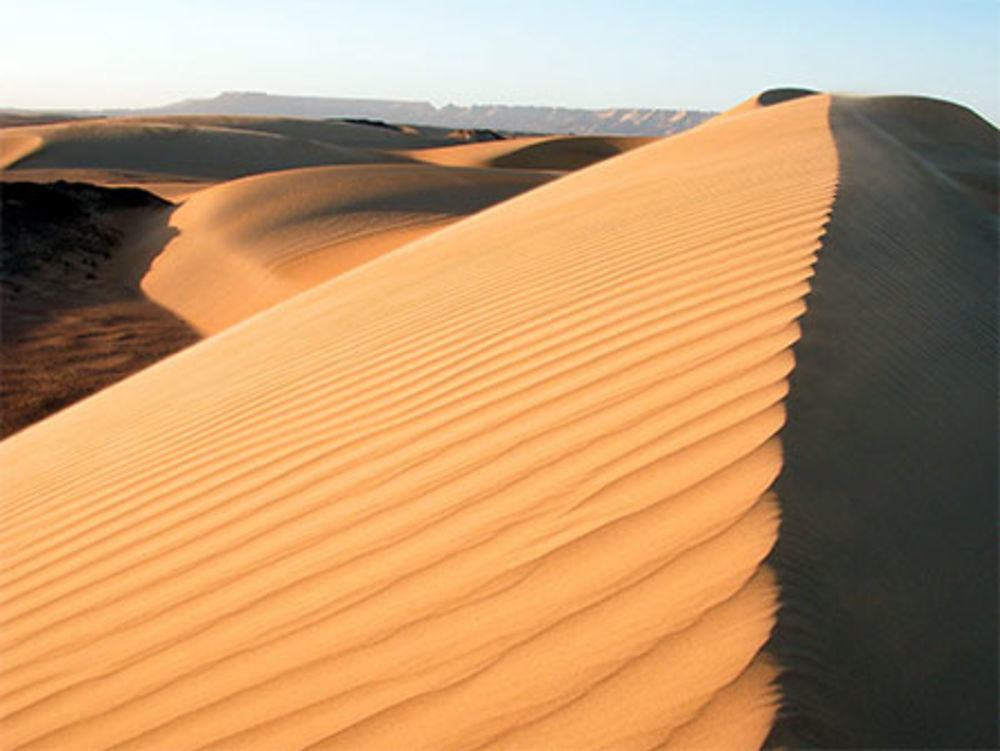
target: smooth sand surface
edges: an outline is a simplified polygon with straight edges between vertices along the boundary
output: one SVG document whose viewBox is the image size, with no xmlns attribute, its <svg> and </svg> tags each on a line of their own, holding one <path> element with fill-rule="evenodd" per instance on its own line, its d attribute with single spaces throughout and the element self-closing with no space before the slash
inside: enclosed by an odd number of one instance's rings
<svg viewBox="0 0 1000 751">
<path fill-rule="evenodd" d="M 281 301 L 459 219 L 552 179 L 551 174 L 523 171 L 459 169 L 425 165 L 407 164 L 327 167 L 279 172 L 232 181 L 193 196 L 171 216 L 165 245 L 143 278 L 141 288 L 150 298 L 186 320 L 202 333 L 215 333 Z M 148 246 L 157 242 L 139 234 L 136 242 Z M 154 233 L 163 234 L 163 227 L 154 227 Z"/>
<path fill-rule="evenodd" d="M 800 315 L 838 180 L 838 159 L 828 121 L 829 97 L 815 96 L 712 123 L 566 176 L 380 257 L 235 326 L 1 443 L 3 736 L 8 748 L 524 748 L 758 746 L 771 728 L 776 706 L 775 663 L 761 652 L 773 625 L 777 594 L 774 576 L 762 563 L 776 540 L 779 506 L 768 490 L 781 468 L 780 430 Z"/>
<path fill-rule="evenodd" d="M 651 137 L 605 136 L 538 136 L 513 138 L 504 140 L 398 152 L 412 159 L 447 166 L 566 171 L 579 169 L 658 140 Z"/>
</svg>

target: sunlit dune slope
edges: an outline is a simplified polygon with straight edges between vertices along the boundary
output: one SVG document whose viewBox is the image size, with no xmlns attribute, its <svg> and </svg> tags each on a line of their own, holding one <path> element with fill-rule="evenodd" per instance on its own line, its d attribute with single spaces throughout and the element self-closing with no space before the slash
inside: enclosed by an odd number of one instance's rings
<svg viewBox="0 0 1000 751">
<path fill-rule="evenodd" d="M 305 169 L 255 176 L 224 184 L 194 196 L 170 218 L 169 240 L 142 281 L 142 289 L 154 300 L 207 333 L 213 333 L 289 297 L 470 214 L 548 181 L 552 175 L 522 171 L 460 169 L 423 165 L 368 165 Z M 139 237 L 138 243 L 150 245 L 150 239 Z"/>
<path fill-rule="evenodd" d="M 813 97 L 685 133 L 560 179 L 388 254 L 230 329 L 0 444 L 3 564 L 3 737 L 10 748 L 473 748 L 690 747 L 697 743 L 757 746 L 767 733 L 774 713 L 773 665 L 759 653 L 773 625 L 774 578 L 761 564 L 776 539 L 777 507 L 768 489 L 781 467 L 782 403 L 813 261 L 836 188 L 837 160 L 827 121 L 828 98 Z"/>
<path fill-rule="evenodd" d="M 5 169 L 10 165 L 39 149 L 42 144 L 42 138 L 26 129 L 7 129 L 0 132 L 0 169 Z"/>
<path fill-rule="evenodd" d="M 402 152 L 413 159 L 448 166 L 485 167 L 564 171 L 579 169 L 658 140 L 652 137 L 604 136 L 542 136 L 514 138 L 505 140 Z"/>
<path fill-rule="evenodd" d="M 122 119 L 105 121 L 88 121 L 5 129 L 0 132 L 0 141 L 12 141 L 14 145 L 1 167 L 8 169 L 93 169 L 127 171 L 171 177 L 226 179 L 268 171 L 309 166 L 402 161 L 401 157 L 365 149 L 267 133 L 212 126 L 146 123 Z M 29 152 L 23 145 L 31 138 L 37 138 Z"/>
</svg>

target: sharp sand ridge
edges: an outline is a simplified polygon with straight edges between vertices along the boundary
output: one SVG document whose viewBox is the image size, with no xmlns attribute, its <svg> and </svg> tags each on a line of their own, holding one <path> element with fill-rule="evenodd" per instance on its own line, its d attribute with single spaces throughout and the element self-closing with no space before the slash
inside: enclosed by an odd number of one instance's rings
<svg viewBox="0 0 1000 751">
<path fill-rule="evenodd" d="M 760 652 L 772 628 L 776 603 L 774 576 L 761 563 L 774 544 L 779 516 L 770 487 L 782 464 L 777 434 L 810 276 L 837 184 L 837 156 L 828 124 L 829 97 L 815 96 L 716 121 L 545 185 L 374 260 L 223 332 L 0 443 L 3 564 L 3 739 L 8 748 L 522 748 L 756 746 L 766 737 L 775 712 L 774 664 Z"/>
</svg>

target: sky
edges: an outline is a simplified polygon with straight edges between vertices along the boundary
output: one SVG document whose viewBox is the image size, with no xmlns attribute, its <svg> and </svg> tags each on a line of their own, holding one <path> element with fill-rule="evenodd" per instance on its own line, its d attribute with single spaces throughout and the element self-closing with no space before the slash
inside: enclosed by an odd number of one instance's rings
<svg viewBox="0 0 1000 751">
<path fill-rule="evenodd" d="M 223 91 L 261 91 L 283 94 L 425 100 L 437 104 L 527 104 L 584 107 L 648 107 L 723 110 L 769 87 L 796 86 L 835 92 L 921 94 L 949 99 L 969 106 L 996 123 L 1000 122 L 1000 0 L 529 0 L 267 0 L 173 0 L 159 4 L 125 0 L 0 0 L 0 18 L 6 30 L 0 50 L 0 108 L 99 108 L 154 106 L 185 98 L 213 96 Z"/>
</svg>

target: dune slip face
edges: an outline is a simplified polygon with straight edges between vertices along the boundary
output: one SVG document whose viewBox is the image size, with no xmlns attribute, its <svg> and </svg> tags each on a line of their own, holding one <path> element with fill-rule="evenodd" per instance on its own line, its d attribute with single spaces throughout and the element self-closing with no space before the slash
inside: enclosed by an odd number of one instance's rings
<svg viewBox="0 0 1000 751">
<path fill-rule="evenodd" d="M 786 463 L 776 486 L 782 509 L 781 532 L 773 560 L 781 584 L 782 602 L 773 645 L 785 669 L 781 680 L 784 708 L 772 740 L 777 747 L 895 748 L 992 748 L 997 746 L 997 215 L 997 130 L 974 114 L 951 103 L 910 97 L 833 98 L 831 124 L 841 162 L 840 186 L 810 294 L 788 400 L 788 423 L 782 433 Z"/>
<path fill-rule="evenodd" d="M 837 154 L 828 123 L 829 97 L 815 96 L 722 119 L 561 178 L 371 261 L 222 332 L 0 443 L 2 586 L 0 734 L 8 748 L 639 748 L 756 747 L 767 737 L 776 710 L 775 665 L 764 653 L 777 605 L 776 580 L 764 561 L 775 542 L 779 510 L 770 488 L 781 468 L 780 429 L 804 300 L 837 184 Z"/>
</svg>

